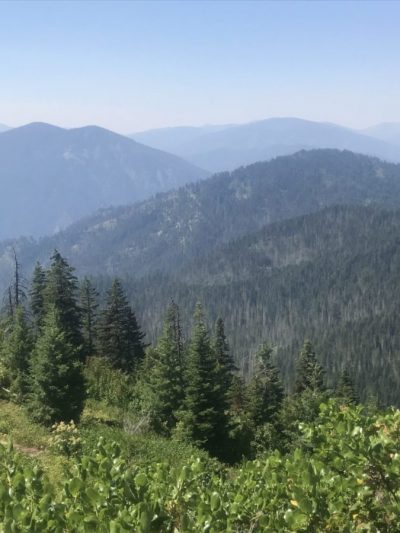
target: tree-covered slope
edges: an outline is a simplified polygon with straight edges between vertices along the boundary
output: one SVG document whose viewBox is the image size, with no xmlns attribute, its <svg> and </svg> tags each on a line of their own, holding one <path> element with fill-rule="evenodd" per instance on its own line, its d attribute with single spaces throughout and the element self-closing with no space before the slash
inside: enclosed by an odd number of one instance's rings
<svg viewBox="0 0 400 533">
<path fill-rule="evenodd" d="M 197 300 L 203 301 L 211 322 L 222 315 L 237 360 L 246 372 L 251 371 L 252 357 L 261 341 L 268 340 L 277 346 L 279 363 L 287 384 L 292 383 L 294 372 L 293 362 L 305 338 L 311 338 L 328 374 L 328 383 L 333 384 L 346 366 L 354 376 L 360 395 L 364 400 L 369 393 L 378 394 L 382 401 L 400 404 L 400 339 L 398 333 L 400 291 L 398 281 L 400 273 L 400 212 L 389 212 L 369 207 L 331 207 L 317 213 L 270 225 L 256 233 L 229 244 L 199 261 L 195 261 L 172 276 L 154 276 L 138 281 L 130 280 L 131 296 L 136 303 L 144 327 L 154 339 L 158 334 L 162 310 L 172 298 L 180 304 L 183 319 L 188 321 Z"/>
<path fill-rule="evenodd" d="M 157 271 L 172 271 L 225 243 L 257 230 L 269 223 L 316 211 L 327 206 L 341 204 L 379 204 L 390 207 L 400 206 L 400 165 L 389 164 L 373 158 L 334 150 L 316 150 L 278 158 L 269 162 L 255 164 L 229 173 L 223 173 L 210 178 L 152 198 L 139 204 L 103 210 L 71 226 L 67 230 L 36 242 L 20 240 L 15 247 L 28 273 L 37 259 L 45 261 L 55 247 L 71 260 L 80 273 L 103 274 L 129 274 L 137 277 Z M 0 274 L 3 281 L 9 274 L 9 242 L 0 245 Z"/>
<path fill-rule="evenodd" d="M 306 336 L 311 338 L 320 354 L 332 383 L 346 364 L 354 372 L 362 398 L 370 391 L 379 393 L 383 400 L 398 403 L 400 394 L 398 316 L 400 256 L 399 252 L 400 216 L 398 212 L 386 212 L 370 204 L 400 208 L 400 166 L 347 152 L 324 150 L 296 154 L 223 174 L 136 205 L 103 211 L 72 226 L 64 232 L 37 242 L 25 239 L 14 243 L 23 270 L 29 274 L 36 259 L 45 261 L 56 246 L 77 268 L 78 273 L 96 276 L 100 288 L 108 286 L 110 276 L 121 276 L 129 286 L 131 300 L 138 310 L 139 319 L 150 340 L 159 335 L 162 314 L 172 297 L 181 307 L 184 322 L 188 323 L 196 301 L 201 299 L 212 322 L 218 315 L 223 316 L 236 358 L 247 372 L 251 367 L 251 357 L 261 341 L 268 340 L 277 345 L 280 366 L 289 386 L 293 376 L 293 360 Z M 9 283 L 12 270 L 10 243 L 2 243 L 0 269 L 3 288 Z M 334 204 L 349 204 L 345 207 L 326 207 Z"/>
<path fill-rule="evenodd" d="M 208 173 L 175 156 L 148 147 L 110 131 L 94 126 L 68 130 L 45 124 L 32 124 L 0 133 L 0 178 L 2 185 L 2 193 L 0 201 L 0 238 L 17 237 L 21 235 L 42 235 L 52 233 L 99 208 L 142 200 L 154 194 L 206 177 Z"/>
</svg>

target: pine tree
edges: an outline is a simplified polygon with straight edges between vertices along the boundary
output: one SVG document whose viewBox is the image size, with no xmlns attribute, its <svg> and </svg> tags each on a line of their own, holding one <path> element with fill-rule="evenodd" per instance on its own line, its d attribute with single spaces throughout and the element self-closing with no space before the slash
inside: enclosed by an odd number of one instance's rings
<svg viewBox="0 0 400 533">
<path fill-rule="evenodd" d="M 297 361 L 296 370 L 295 393 L 301 393 L 307 389 L 317 392 L 323 390 L 323 371 L 322 367 L 319 363 L 314 352 L 310 341 L 306 340 L 300 353 Z"/>
<path fill-rule="evenodd" d="M 2 357 L 8 371 L 8 375 L 10 382 L 10 391 L 12 398 L 19 402 L 23 401 L 27 392 L 28 386 L 29 363 L 32 349 L 32 341 L 28 325 L 25 316 L 25 312 L 22 306 L 18 306 L 12 318 L 8 323 L 8 327 L 3 340 L 2 349 Z"/>
<path fill-rule="evenodd" d="M 80 288 L 80 306 L 82 313 L 82 329 L 84 344 L 84 353 L 86 357 L 95 355 L 96 333 L 96 326 L 98 303 L 98 294 L 95 288 L 92 284 L 89 278 L 85 277 Z"/>
<path fill-rule="evenodd" d="M 222 319 L 218 318 L 215 325 L 215 333 L 212 341 L 212 345 L 217 361 L 217 371 L 220 384 L 225 393 L 228 393 L 232 383 L 233 372 L 237 370 L 233 358 L 230 353 L 229 346 L 226 337 L 224 327 L 224 323 Z"/>
<path fill-rule="evenodd" d="M 142 331 L 137 321 L 136 316 L 131 306 L 128 306 L 127 313 L 127 323 L 128 327 L 127 331 L 128 351 L 131 355 L 130 359 L 134 360 L 133 365 L 128 364 L 128 368 L 132 368 L 136 367 L 143 361 L 145 353 L 145 349 L 146 345 L 143 341 L 145 335 Z"/>
<path fill-rule="evenodd" d="M 143 340 L 144 336 L 139 327 L 134 313 L 128 303 L 120 281 L 116 278 L 108 292 L 106 308 L 102 311 L 99 322 L 98 333 L 98 350 L 100 355 L 109 359 L 111 363 L 114 367 L 128 372 L 132 372 L 144 358 L 144 345 Z"/>
<path fill-rule="evenodd" d="M 31 314 L 34 325 L 37 333 L 40 328 L 42 324 L 44 315 L 44 293 L 46 282 L 46 272 L 39 262 L 37 262 L 34 269 L 33 274 L 31 285 L 29 293 L 30 309 Z"/>
<path fill-rule="evenodd" d="M 338 384 L 336 390 L 336 396 L 341 399 L 347 403 L 351 403 L 354 404 L 358 403 L 358 397 L 355 388 L 353 380 L 347 368 L 345 368 L 342 372 L 340 376 Z"/>
<path fill-rule="evenodd" d="M 183 434 L 193 441 L 197 445 L 203 447 L 216 456 L 222 445 L 219 438 L 222 428 L 227 422 L 221 416 L 225 404 L 221 405 L 221 393 L 218 378 L 217 363 L 214 351 L 211 346 L 209 335 L 205 323 L 201 307 L 198 303 L 195 311 L 193 335 L 190 342 L 187 361 L 185 398 L 183 410 L 180 416 L 180 428 Z"/>
<path fill-rule="evenodd" d="M 216 361 L 217 382 L 219 386 L 217 393 L 217 408 L 219 415 L 219 423 L 217 427 L 216 436 L 221 446 L 221 452 L 225 458 L 234 456 L 230 453 L 231 443 L 228 444 L 228 435 L 235 433 L 235 425 L 230 416 L 230 412 L 232 405 L 232 391 L 234 372 L 237 371 L 232 355 L 231 355 L 225 333 L 224 323 L 222 319 L 218 318 L 215 325 L 214 335 L 212 341 L 212 347 Z M 223 450 L 224 443 L 227 443 L 229 449 Z"/>
<path fill-rule="evenodd" d="M 236 415 L 241 415 L 245 412 L 247 405 L 247 401 L 246 386 L 244 380 L 241 376 L 233 375 L 231 386 L 228 393 L 228 398 L 231 411 Z"/>
<path fill-rule="evenodd" d="M 156 348 L 147 354 L 146 359 L 151 362 L 145 373 L 145 390 L 148 394 L 148 408 L 150 412 L 152 426 L 157 432 L 169 434 L 176 424 L 177 420 L 177 412 L 181 409 L 184 396 L 183 357 L 182 335 L 179 320 L 179 310 L 177 305 L 172 303 L 167 310 L 162 333 Z"/>
<path fill-rule="evenodd" d="M 248 412 L 255 426 L 259 426 L 268 422 L 272 423 L 280 408 L 284 397 L 283 389 L 278 370 L 272 363 L 272 349 L 269 345 L 265 343 L 261 347 L 256 356 L 255 372 L 248 386 Z"/>
<path fill-rule="evenodd" d="M 61 330 L 65 335 L 66 339 L 75 349 L 79 349 L 83 359 L 83 340 L 81 330 L 81 311 L 79 307 L 77 298 L 78 290 L 78 280 L 74 274 L 74 270 L 56 249 L 51 259 L 51 264 L 47 274 L 47 279 L 44 291 L 44 306 L 46 315 L 51 308 L 57 310 Z"/>
<path fill-rule="evenodd" d="M 82 365 L 80 361 L 80 354 L 76 347 L 72 344 L 63 328 L 63 316 L 55 307 L 49 309 L 44 321 L 41 331 L 36 343 L 32 358 L 30 378 L 30 393 L 27 406 L 32 418 L 41 423 L 48 425 L 61 421 L 78 421 L 83 408 L 85 388 Z"/>
</svg>

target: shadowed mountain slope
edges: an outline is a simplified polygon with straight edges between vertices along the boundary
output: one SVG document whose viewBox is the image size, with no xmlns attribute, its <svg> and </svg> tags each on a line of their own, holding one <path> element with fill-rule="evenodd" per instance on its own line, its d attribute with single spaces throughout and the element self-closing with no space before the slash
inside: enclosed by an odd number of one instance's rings
<svg viewBox="0 0 400 533">
<path fill-rule="evenodd" d="M 0 203 L 0 239 L 26 234 L 35 236 L 54 232 L 98 208 L 141 200 L 155 194 L 205 177 L 207 173 L 172 155 L 142 145 L 130 139 L 95 126 L 67 130 L 46 124 L 36 123 L 0 133 L 0 180 L 2 188 Z"/>
<path fill-rule="evenodd" d="M 187 262 L 200 257 L 222 244 L 255 231 L 272 222 L 312 212 L 331 205 L 346 204 L 378 204 L 393 208 L 400 206 L 400 165 L 385 163 L 377 159 L 351 153 L 332 150 L 318 150 L 299 153 L 222 174 L 154 197 L 138 204 L 102 210 L 74 224 L 64 231 L 36 242 L 23 239 L 16 243 L 21 261 L 29 272 L 36 259 L 45 260 L 55 246 L 68 257 L 81 273 L 118 274 L 128 273 L 138 277 L 157 271 L 169 272 L 177 269 Z M 8 275 L 9 254 L 7 242 L 0 245 L 0 276 L 5 280 Z"/>
</svg>

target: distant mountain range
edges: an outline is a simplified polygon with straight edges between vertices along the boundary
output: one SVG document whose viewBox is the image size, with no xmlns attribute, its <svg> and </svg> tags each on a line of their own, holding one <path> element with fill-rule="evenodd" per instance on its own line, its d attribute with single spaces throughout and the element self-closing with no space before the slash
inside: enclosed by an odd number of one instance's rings
<svg viewBox="0 0 400 533">
<path fill-rule="evenodd" d="M 95 126 L 67 130 L 46 124 L 35 123 L 0 133 L 0 180 L 1 184 L 0 211 L 0 238 L 6 238 L 27 235 L 37 236 L 52 233 L 99 208 L 139 201 L 150 196 L 206 177 L 208 173 L 176 156 L 145 146 L 125 137 Z"/>
<path fill-rule="evenodd" d="M 4 124 L 1 124 L 0 122 L 0 133 L 6 131 L 10 129 L 9 127 Z"/>
<path fill-rule="evenodd" d="M 344 149 L 378 157 L 388 161 L 400 162 L 400 145 L 394 143 L 395 138 L 374 138 L 369 131 L 359 132 L 335 124 L 315 122 L 294 118 L 272 118 L 242 125 L 210 126 L 195 128 L 168 128 L 137 133 L 132 135 L 135 140 L 158 149 L 166 150 L 212 172 L 230 170 L 259 161 L 267 160 L 280 155 L 288 155 L 303 149 L 328 148 Z"/>
<path fill-rule="evenodd" d="M 95 126 L 67 130 L 47 124 L 36 123 L 0 132 L 0 181 L 3 193 L 0 200 L 0 239 L 27 235 L 38 236 L 53 233 L 100 208 L 132 203 L 207 177 L 211 171 L 231 170 L 237 167 L 306 149 L 329 147 L 376 155 L 387 161 L 400 161 L 400 142 L 396 144 L 398 124 L 382 124 L 362 133 L 334 125 L 295 119 L 276 118 L 242 125 L 205 126 L 201 128 L 187 127 L 154 130 L 135 135 L 136 141 Z M 381 139 L 371 137 L 372 132 Z"/>
<path fill-rule="evenodd" d="M 379 124 L 363 130 L 363 133 L 392 144 L 400 147 L 400 123 L 390 122 L 392 123 L 385 123 Z"/>
</svg>

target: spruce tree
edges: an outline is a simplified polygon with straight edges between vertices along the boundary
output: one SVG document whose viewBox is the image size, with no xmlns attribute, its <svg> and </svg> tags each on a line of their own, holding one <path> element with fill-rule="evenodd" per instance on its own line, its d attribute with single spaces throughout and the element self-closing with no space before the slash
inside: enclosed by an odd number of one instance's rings
<svg viewBox="0 0 400 533">
<path fill-rule="evenodd" d="M 319 363 L 314 352 L 310 341 L 306 340 L 299 355 L 296 366 L 296 370 L 295 393 L 301 393 L 308 389 L 315 392 L 322 391 L 324 387 L 323 384 L 323 368 Z"/>
<path fill-rule="evenodd" d="M 210 338 L 205 323 L 201 307 L 198 303 L 195 311 L 193 332 L 188 352 L 186 371 L 186 385 L 184 406 L 180 416 L 180 428 L 184 434 L 196 444 L 208 450 L 216 456 L 223 445 L 220 441 L 219 436 L 226 423 L 222 415 L 225 404 L 221 404 L 221 391 L 218 376 L 217 363 L 214 351 L 211 346 Z"/>
<path fill-rule="evenodd" d="M 233 372 L 237 370 L 233 358 L 230 353 L 229 346 L 226 338 L 223 319 L 218 318 L 215 325 L 215 331 L 212 343 L 212 347 L 214 351 L 217 362 L 218 379 L 223 390 L 224 390 L 227 394 L 232 384 Z"/>
<path fill-rule="evenodd" d="M 133 360 L 133 365 L 128 363 L 128 368 L 132 368 L 136 367 L 143 361 L 145 353 L 145 349 L 146 345 L 143 341 L 145 335 L 142 331 L 137 321 L 136 316 L 131 306 L 128 306 L 127 313 L 127 323 L 128 327 L 127 332 L 128 350 L 131 355 L 131 359 Z"/>
<path fill-rule="evenodd" d="M 235 425 L 231 419 L 230 414 L 232 399 L 232 390 L 234 373 L 237 369 L 234 363 L 225 334 L 224 321 L 220 318 L 218 318 L 215 325 L 214 335 L 212 341 L 212 347 L 216 361 L 217 380 L 219 387 L 217 391 L 217 407 L 220 421 L 217 427 L 216 438 L 220 445 L 221 452 L 224 456 L 224 458 L 233 457 L 232 453 L 228 450 L 223 451 L 222 446 L 227 443 L 229 449 L 231 443 L 228 444 L 228 434 L 235 433 Z"/>
<path fill-rule="evenodd" d="M 66 422 L 71 420 L 78 421 L 83 408 L 85 389 L 83 370 L 79 350 L 73 345 L 64 329 L 62 313 L 54 307 L 48 310 L 39 336 L 36 342 L 32 358 L 30 377 L 30 393 L 27 406 L 31 415 L 34 420 L 47 425 L 62 421 Z"/>
<path fill-rule="evenodd" d="M 256 356 L 255 372 L 248 386 L 248 411 L 253 424 L 257 426 L 273 422 L 282 404 L 284 396 L 283 387 L 279 376 L 279 372 L 272 362 L 272 349 L 269 345 L 265 343 L 261 347 Z"/>
<path fill-rule="evenodd" d="M 34 269 L 29 293 L 30 311 L 32 319 L 36 332 L 38 331 L 42 324 L 44 315 L 44 293 L 46 282 L 46 271 L 39 262 L 37 262 Z"/>
<path fill-rule="evenodd" d="M 344 368 L 340 376 L 336 390 L 336 396 L 347 403 L 351 403 L 354 404 L 358 402 L 358 397 L 355 388 L 353 380 L 347 368 Z"/>
<path fill-rule="evenodd" d="M 98 333 L 98 350 L 100 355 L 107 358 L 114 367 L 128 372 L 132 372 L 144 358 L 144 345 L 143 340 L 144 336 L 139 327 L 134 313 L 129 305 L 123 290 L 120 280 L 115 279 L 107 295 L 107 299 L 106 308 L 102 311 L 99 322 Z"/>
<path fill-rule="evenodd" d="M 28 325 L 25 316 L 25 312 L 22 306 L 18 306 L 12 318 L 7 325 L 7 329 L 3 339 L 2 348 L 2 357 L 8 371 L 8 375 L 10 383 L 10 389 L 11 397 L 18 402 L 22 402 L 25 398 L 28 388 L 29 363 L 32 349 L 32 340 Z"/>
<path fill-rule="evenodd" d="M 74 270 L 56 249 L 51 258 L 51 264 L 47 274 L 47 278 L 44 293 L 44 303 L 46 315 L 51 308 L 57 311 L 61 330 L 65 335 L 66 340 L 76 349 L 80 350 L 81 356 L 83 359 L 83 339 L 81 331 L 81 311 L 79 306 L 77 297 L 78 291 L 78 280 L 74 274 Z"/>
<path fill-rule="evenodd" d="M 89 278 L 85 277 L 82 282 L 80 289 L 80 306 L 82 314 L 82 330 L 84 345 L 84 353 L 86 357 L 95 355 L 97 310 L 99 305 L 98 302 L 98 293 Z"/>
<path fill-rule="evenodd" d="M 230 409 L 234 415 L 243 415 L 247 407 L 247 393 L 246 386 L 244 380 L 241 376 L 235 375 L 232 378 L 231 386 L 228 393 L 228 397 Z"/>
<path fill-rule="evenodd" d="M 147 353 L 146 358 L 151 366 L 145 372 L 145 390 L 148 394 L 148 407 L 153 428 L 160 433 L 169 434 L 176 424 L 177 420 L 177 412 L 181 409 L 184 396 L 183 356 L 182 335 L 179 320 L 179 310 L 177 305 L 172 303 L 167 310 L 163 327 L 163 331 L 156 348 Z"/>
</svg>

